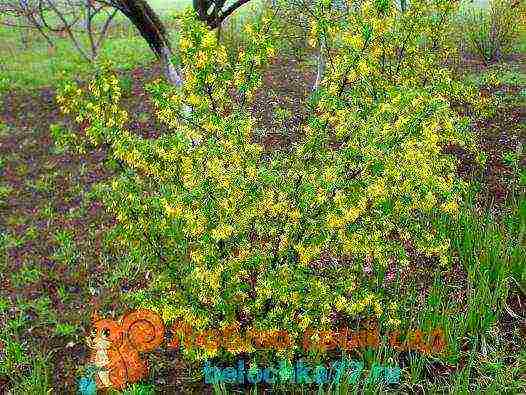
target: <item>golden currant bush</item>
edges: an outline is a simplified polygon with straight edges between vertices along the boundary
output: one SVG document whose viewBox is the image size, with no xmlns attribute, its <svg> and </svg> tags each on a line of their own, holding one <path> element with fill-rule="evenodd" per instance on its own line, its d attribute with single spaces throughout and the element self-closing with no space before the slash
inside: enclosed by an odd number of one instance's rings
<svg viewBox="0 0 526 395">
<path fill-rule="evenodd" d="M 467 184 L 456 176 L 456 159 L 441 149 L 448 144 L 464 145 L 469 151 L 474 149 L 468 123 L 454 112 L 440 82 L 448 78 L 436 63 L 435 42 L 410 38 L 405 50 L 419 59 L 403 59 L 398 73 L 388 73 L 397 67 L 397 41 L 406 24 L 413 24 L 441 43 L 440 29 L 425 25 L 431 17 L 423 8 L 429 2 L 417 1 L 407 15 L 398 15 L 388 2 L 362 2 L 343 25 L 332 26 L 329 13 L 319 13 L 322 23 L 315 29 L 317 39 L 329 38 L 337 44 L 338 55 L 314 98 L 303 140 L 293 146 L 291 152 L 266 153 L 253 139 L 256 124 L 248 105 L 261 83 L 261 71 L 276 53 L 277 31 L 269 14 L 245 27 L 248 45 L 239 53 L 236 63 L 228 62 L 223 45 L 189 12 L 184 14 L 179 44 L 185 80 L 182 91 L 159 81 L 148 87 L 156 107 L 156 116 L 165 124 L 166 132 L 156 139 L 141 138 L 125 127 L 126 113 L 119 108 L 120 90 L 111 70 L 107 66 L 85 92 L 69 83 L 58 100 L 65 112 L 91 124 L 87 137 L 95 144 L 103 142 L 111 146 L 111 155 L 126 166 L 112 181 L 98 186 L 98 195 L 118 221 L 111 237 L 128 249 L 130 256 L 142 257 L 158 272 L 147 299 L 143 295 L 142 304 L 160 312 L 166 321 L 182 319 L 199 330 L 244 325 L 258 330 L 273 329 L 287 330 L 296 340 L 307 327 L 332 328 L 334 313 L 350 318 L 373 315 L 388 323 L 398 323 L 392 311 L 384 309 L 381 292 L 369 290 L 366 263 L 380 280 L 393 262 L 403 267 L 409 262 L 411 249 L 447 265 L 450 252 L 448 236 L 439 230 L 440 221 L 455 221 Z M 221 351 L 216 348 L 185 351 L 193 358 L 211 357 Z M 229 352 L 255 351 L 248 345 L 240 344 Z M 435 2 L 437 17 L 447 5 Z"/>
</svg>

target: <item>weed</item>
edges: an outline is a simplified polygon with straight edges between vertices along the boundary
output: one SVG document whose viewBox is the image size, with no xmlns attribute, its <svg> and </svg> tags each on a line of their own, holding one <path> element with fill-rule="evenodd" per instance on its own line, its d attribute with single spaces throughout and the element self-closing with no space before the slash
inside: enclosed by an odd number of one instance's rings
<svg viewBox="0 0 526 395">
<path fill-rule="evenodd" d="M 68 231 L 64 230 L 62 231 L 58 231 L 55 236 L 55 239 L 58 245 L 58 247 L 55 252 L 53 256 L 57 260 L 66 264 L 72 264 L 77 260 L 79 255 L 75 248 L 75 243 L 73 238 L 73 234 Z"/>
<path fill-rule="evenodd" d="M 31 365 L 30 372 L 27 374 L 22 376 L 12 391 L 15 393 L 22 394 L 52 394 L 53 389 L 51 388 L 50 373 L 50 368 L 48 362 L 45 358 L 39 356 L 31 360 Z"/>
<path fill-rule="evenodd" d="M 58 336 L 62 336 L 67 337 L 71 336 L 77 332 L 78 332 L 78 330 L 77 325 L 68 323 L 57 323 L 55 329 L 55 331 Z"/>
<path fill-rule="evenodd" d="M 43 274 L 37 268 L 33 268 L 26 265 L 20 271 L 16 272 L 11 275 L 11 279 L 15 287 L 23 288 L 28 285 L 38 282 Z"/>
</svg>

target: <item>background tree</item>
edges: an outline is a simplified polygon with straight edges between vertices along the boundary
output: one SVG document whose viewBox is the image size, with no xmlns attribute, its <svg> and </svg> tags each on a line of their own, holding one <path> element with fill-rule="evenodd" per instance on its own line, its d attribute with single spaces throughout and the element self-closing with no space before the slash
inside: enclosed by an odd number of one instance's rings
<svg viewBox="0 0 526 395">
<path fill-rule="evenodd" d="M 25 29 L 33 29 L 39 32 L 51 48 L 55 47 L 53 36 L 65 36 L 69 38 L 83 58 L 90 62 L 94 61 L 97 56 L 112 21 L 119 10 L 133 24 L 162 64 L 166 78 L 174 85 L 178 86 L 182 85 L 182 75 L 171 59 L 173 54 L 167 30 L 161 19 L 149 4 L 144 0 L 0 0 L 0 23 L 9 26 Z M 226 18 L 251 0 L 239 0 L 229 4 L 224 0 L 193 0 L 193 6 L 199 20 L 205 22 L 210 29 L 219 28 Z M 84 46 L 79 37 L 85 31 L 89 39 L 88 49 Z M 106 17 L 101 21 L 102 16 Z"/>
<path fill-rule="evenodd" d="M 0 23 L 6 26 L 22 29 L 22 31 L 35 30 L 42 36 L 51 48 L 55 47 L 54 37 L 67 37 L 73 44 L 81 56 L 90 63 L 95 60 L 105 39 L 116 14 L 117 10 L 107 4 L 90 0 L 0 0 Z M 88 46 L 84 45 L 80 38 L 85 32 L 88 37 Z"/>
<path fill-rule="evenodd" d="M 182 83 L 182 76 L 180 71 L 172 62 L 172 50 L 167 30 L 159 17 L 148 3 L 144 0 L 108 0 L 106 3 L 121 11 L 134 25 L 163 65 L 165 75 L 170 83 L 180 87 Z M 226 18 L 243 5 L 251 0 L 239 0 L 228 6 L 225 0 L 193 0 L 193 6 L 200 21 L 205 22 L 210 29 L 214 29 L 219 28 Z"/>
<path fill-rule="evenodd" d="M 200 20 L 204 22 L 212 29 L 219 28 L 225 19 L 239 8 L 251 0 L 238 0 L 226 7 L 226 0 L 193 0 L 193 6 Z"/>
</svg>

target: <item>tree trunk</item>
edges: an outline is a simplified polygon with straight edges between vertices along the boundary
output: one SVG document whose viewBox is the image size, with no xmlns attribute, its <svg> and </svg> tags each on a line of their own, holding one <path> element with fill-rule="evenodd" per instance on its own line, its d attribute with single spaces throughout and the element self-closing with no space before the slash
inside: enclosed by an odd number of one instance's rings
<svg viewBox="0 0 526 395">
<path fill-rule="evenodd" d="M 172 55 L 171 51 L 167 46 L 163 46 L 160 50 L 160 60 L 162 64 L 165 76 L 169 82 L 173 85 L 177 87 L 182 87 L 183 82 L 182 77 L 180 72 L 174 65 L 171 59 L 171 55 Z"/>
<path fill-rule="evenodd" d="M 160 59 L 163 67 L 163 71 L 168 81 L 179 89 L 182 89 L 183 85 L 183 80 L 181 71 L 174 65 L 171 59 L 171 51 L 169 47 L 165 46 L 160 49 L 161 54 Z M 191 113 L 191 108 L 185 104 L 183 105 L 182 114 L 184 118 L 188 117 Z"/>
<path fill-rule="evenodd" d="M 313 87 L 313 91 L 317 90 L 323 78 L 323 76 L 325 69 L 325 57 L 323 51 L 324 51 L 324 47 L 323 43 L 322 43 L 319 50 L 317 64 L 317 75 L 316 80 Z"/>
<path fill-rule="evenodd" d="M 181 71 L 175 66 L 171 60 L 172 53 L 167 32 L 162 22 L 155 12 L 145 0 L 119 0 L 117 4 L 118 9 L 126 15 L 139 31 L 141 35 L 147 42 L 162 64 L 165 76 L 170 83 L 181 88 L 183 81 Z"/>
</svg>

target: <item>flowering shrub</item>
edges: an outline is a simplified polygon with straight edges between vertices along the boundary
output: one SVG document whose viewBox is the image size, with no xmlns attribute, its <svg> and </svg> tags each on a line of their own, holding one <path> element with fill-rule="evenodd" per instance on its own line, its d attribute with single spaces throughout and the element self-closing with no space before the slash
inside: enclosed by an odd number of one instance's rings
<svg viewBox="0 0 526 395">
<path fill-rule="evenodd" d="M 262 67 L 275 55 L 274 43 L 277 32 L 269 14 L 245 28 L 248 46 L 241 51 L 235 63 L 228 62 L 225 48 L 217 43 L 213 34 L 190 13 L 184 14 L 180 48 L 186 83 L 181 91 L 160 81 L 149 86 L 159 117 L 167 131 L 157 139 L 144 139 L 125 129 L 126 112 L 119 108 L 120 92 L 118 82 L 106 65 L 86 93 L 69 83 L 57 99 L 64 111 L 75 115 L 78 122 L 87 123 L 86 133 L 91 144 L 107 143 L 113 156 L 125 166 L 112 182 L 98 186 L 99 196 L 118 221 L 112 238 L 128 248 L 131 256 L 147 257 L 160 272 L 152 287 L 159 295 L 144 302 L 145 306 L 161 312 L 166 321 L 181 319 L 198 329 L 223 327 L 288 330 L 292 337 L 315 323 L 322 328 L 331 328 L 335 313 L 351 318 L 373 314 L 388 324 L 397 325 L 395 306 L 384 310 L 380 295 L 364 287 L 364 263 L 382 279 L 389 264 L 409 264 L 409 250 L 415 250 L 448 264 L 449 239 L 435 226 L 439 218 L 454 221 L 466 186 L 455 174 L 456 158 L 442 153 L 441 147 L 453 143 L 472 149 L 468 124 L 451 111 L 443 84 L 452 84 L 436 57 L 413 38 L 405 49 L 411 58 L 424 51 L 427 57 L 404 59 L 396 66 L 395 32 L 410 32 L 409 17 L 428 18 L 419 14 L 431 2 L 419 1 L 403 16 L 382 2 L 363 2 L 352 17 L 354 24 L 331 28 L 328 17 L 322 24 L 341 36 L 333 66 L 312 103 L 312 113 L 304 129 L 306 138 L 289 153 L 264 154 L 262 147 L 252 141 L 255 122 L 247 108 L 261 82 Z M 192 357 L 201 358 L 216 355 L 217 348 L 193 352 Z M 236 353 L 253 350 L 242 342 L 228 351 Z M 388 52 L 391 60 L 382 62 Z M 430 34 L 439 33 L 428 27 Z M 398 73 L 387 72 L 397 67 Z"/>
<path fill-rule="evenodd" d="M 523 2 L 517 2 L 509 0 L 491 0 L 486 8 L 480 8 L 476 6 L 467 7 L 459 20 L 458 24 L 462 39 L 465 40 L 467 49 L 471 53 L 475 54 L 487 62 L 499 59 L 513 51 L 514 47 L 520 40 L 521 35 L 524 31 L 526 12 L 526 8 Z"/>
</svg>

